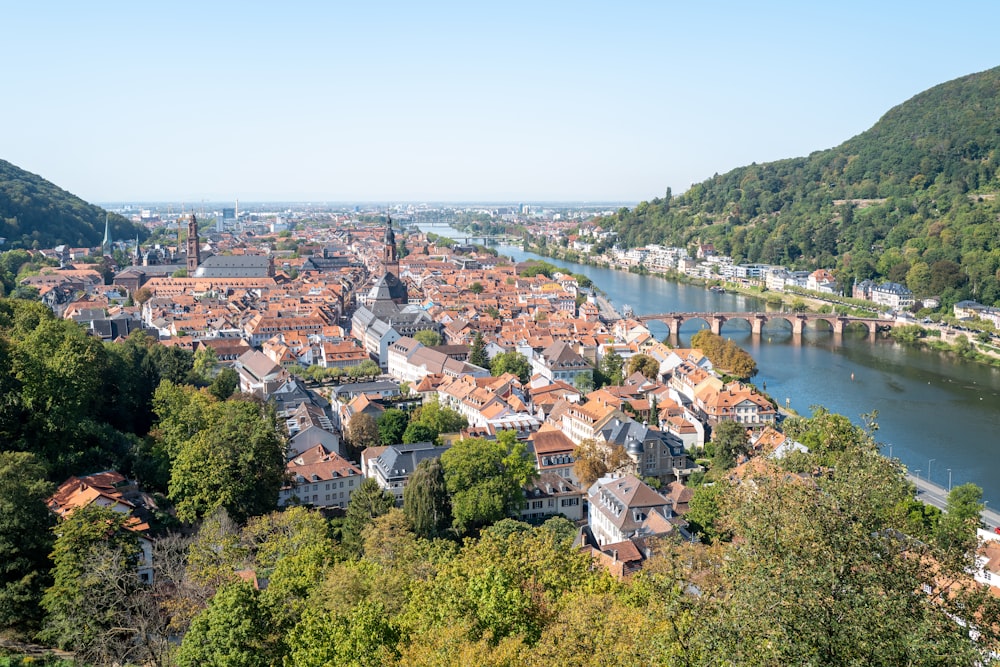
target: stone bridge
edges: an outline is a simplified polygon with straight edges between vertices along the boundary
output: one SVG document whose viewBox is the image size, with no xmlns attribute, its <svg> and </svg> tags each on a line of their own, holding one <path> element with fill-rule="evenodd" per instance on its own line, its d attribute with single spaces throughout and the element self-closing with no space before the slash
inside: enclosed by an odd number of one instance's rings
<svg viewBox="0 0 1000 667">
<path fill-rule="evenodd" d="M 867 327 L 871 335 L 875 335 L 878 331 L 891 329 L 896 324 L 894 320 L 848 316 L 830 313 L 737 312 L 685 313 L 679 312 L 638 315 L 632 317 L 644 324 L 651 321 L 660 321 L 667 325 L 671 336 L 678 336 L 680 327 L 687 321 L 700 319 L 708 323 L 713 333 L 721 335 L 723 324 L 730 320 L 742 320 L 748 322 L 754 335 L 760 335 L 764 325 L 773 320 L 783 320 L 789 323 L 793 334 L 801 335 L 807 323 L 827 322 L 834 333 L 841 334 L 848 325 L 859 324 Z"/>
</svg>

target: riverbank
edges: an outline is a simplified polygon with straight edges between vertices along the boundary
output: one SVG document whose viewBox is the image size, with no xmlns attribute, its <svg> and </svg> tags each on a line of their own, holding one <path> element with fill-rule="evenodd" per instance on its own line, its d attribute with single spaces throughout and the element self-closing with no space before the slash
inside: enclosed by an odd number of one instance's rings
<svg viewBox="0 0 1000 667">
<path fill-rule="evenodd" d="M 702 286 L 708 289 L 717 286 L 726 292 L 763 300 L 768 306 L 800 312 L 831 312 L 839 308 L 848 309 L 844 312 L 867 316 L 878 311 L 875 307 L 864 307 L 853 299 L 842 299 L 814 296 L 797 291 L 772 291 L 725 281 L 721 279 L 713 280 L 692 277 L 676 271 L 651 272 L 641 266 L 639 271 L 609 262 L 600 261 L 560 247 L 531 245 L 524 248 L 525 251 L 553 259 L 615 271 L 658 278 L 684 285 Z M 913 324 L 934 334 L 909 337 L 891 335 L 898 343 L 922 350 L 952 354 L 969 361 L 987 366 L 1000 367 L 1000 348 L 977 340 L 973 331 L 962 332 L 942 324 Z"/>
</svg>

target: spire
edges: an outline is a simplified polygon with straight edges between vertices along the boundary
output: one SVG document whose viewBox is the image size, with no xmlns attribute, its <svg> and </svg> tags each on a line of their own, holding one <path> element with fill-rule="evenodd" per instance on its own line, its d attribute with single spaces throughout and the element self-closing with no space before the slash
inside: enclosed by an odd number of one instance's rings
<svg viewBox="0 0 1000 667">
<path fill-rule="evenodd" d="M 104 235 L 102 243 L 102 251 L 106 254 L 110 252 L 110 247 L 111 243 L 110 238 L 109 215 L 106 211 L 105 230 Z"/>
</svg>

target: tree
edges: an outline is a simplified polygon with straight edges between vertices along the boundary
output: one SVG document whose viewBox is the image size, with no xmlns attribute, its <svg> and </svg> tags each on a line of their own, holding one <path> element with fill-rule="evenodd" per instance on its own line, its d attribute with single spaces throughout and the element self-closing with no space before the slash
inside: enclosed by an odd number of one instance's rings
<svg viewBox="0 0 1000 667">
<path fill-rule="evenodd" d="M 709 485 L 696 487 L 690 500 L 688 513 L 684 515 L 686 520 L 690 523 L 692 530 L 702 535 L 702 540 L 709 543 L 719 539 L 720 535 L 718 524 L 721 515 L 720 500 L 726 488 L 724 481 Z"/>
<path fill-rule="evenodd" d="M 395 504 L 395 496 L 388 491 L 382 489 L 374 478 L 365 479 L 352 495 L 345 512 L 343 543 L 345 549 L 352 553 L 360 553 L 362 544 L 362 534 L 365 528 L 376 518 L 387 513 Z"/>
<path fill-rule="evenodd" d="M 530 380 L 531 374 L 531 367 L 527 358 L 522 354 L 516 351 L 510 351 L 495 355 L 490 363 L 491 374 L 494 376 L 500 376 L 506 373 L 510 373 L 516 376 L 523 385 L 527 385 Z"/>
<path fill-rule="evenodd" d="M 438 436 L 438 432 L 432 427 L 422 423 L 412 422 L 408 425 L 402 436 L 401 443 L 408 444 L 423 442 L 434 442 Z"/>
<path fill-rule="evenodd" d="M 973 557 L 977 544 L 977 531 L 981 523 L 981 514 L 984 508 L 982 501 L 982 489 L 973 483 L 966 483 L 952 488 L 947 497 L 946 508 L 938 523 L 936 536 L 939 547 L 953 560 L 960 562 Z"/>
<path fill-rule="evenodd" d="M 239 523 L 248 517 L 265 513 L 276 507 L 278 493 L 285 479 L 284 443 L 279 434 L 273 408 L 251 400 L 230 400 L 209 405 L 205 426 L 182 445 L 172 465 L 168 496 L 176 503 L 177 515 L 182 521 L 195 522 L 221 506 Z"/>
<path fill-rule="evenodd" d="M 288 643 L 292 647 L 286 664 L 290 667 L 324 667 L 328 665 L 354 665 L 360 667 L 377 667 L 381 665 L 395 664 L 398 657 L 397 644 L 400 638 L 400 631 L 389 619 L 385 606 L 378 600 L 362 600 L 347 614 L 325 612 L 311 609 L 304 615 L 302 621 L 294 628 Z"/>
<path fill-rule="evenodd" d="M 901 533 L 891 517 L 877 508 L 897 500 L 889 487 L 898 484 L 899 477 L 885 477 L 876 453 L 853 451 L 850 471 L 834 473 L 854 476 L 850 485 L 806 483 L 775 468 L 755 476 L 753 484 L 739 484 L 723 497 L 724 523 L 737 537 L 722 562 L 727 588 L 706 625 L 715 646 L 734 664 L 854 664 L 909 665 L 975 664 L 978 647 L 968 639 L 968 629 L 953 619 L 977 613 L 968 605 L 961 611 L 952 596 L 935 596 L 932 601 L 915 592 L 941 574 L 932 559 L 924 557 L 924 546 Z"/>
<path fill-rule="evenodd" d="M 749 439 L 745 426 L 733 421 L 722 421 L 715 426 L 712 433 L 712 441 L 714 448 L 713 466 L 723 470 L 727 470 L 735 466 L 739 459 L 749 451 Z"/>
<path fill-rule="evenodd" d="M 635 464 L 622 445 L 609 446 L 603 443 L 599 443 L 592 439 L 584 439 L 573 451 L 574 465 L 574 473 L 583 488 L 588 488 L 597 480 L 609 473 L 618 473 Z"/>
<path fill-rule="evenodd" d="M 628 376 L 640 371 L 646 378 L 655 379 L 659 373 L 659 363 L 653 358 L 644 354 L 638 354 L 630 357 L 627 364 Z"/>
<path fill-rule="evenodd" d="M 182 667 L 265 667 L 276 663 L 266 640 L 270 630 L 267 617 L 260 605 L 259 594 L 249 582 L 238 581 L 222 587 L 212 599 L 206 609 L 194 619 L 189 630 L 185 635 L 177 654 L 177 666 Z"/>
<path fill-rule="evenodd" d="M 469 287 L 470 292 L 477 295 L 481 294 L 484 290 L 483 285 L 477 281 L 472 283 Z"/>
<path fill-rule="evenodd" d="M 439 400 L 435 397 L 417 409 L 412 416 L 411 423 L 416 423 L 428 426 L 438 433 L 457 433 L 468 426 L 468 420 L 458 412 L 450 408 L 441 406 Z"/>
<path fill-rule="evenodd" d="M 140 287 L 133 295 L 133 299 L 136 303 L 140 305 L 144 305 L 153 295 L 152 291 L 147 287 Z"/>
<path fill-rule="evenodd" d="M 441 335 L 437 332 L 431 329 L 424 329 L 414 333 L 413 338 L 422 344 L 427 347 L 433 347 L 441 345 L 442 341 Z"/>
<path fill-rule="evenodd" d="M 362 377 L 376 376 L 380 374 L 381 370 L 376 362 L 370 359 L 366 359 L 359 364 L 348 369 L 348 375 L 353 378 Z"/>
<path fill-rule="evenodd" d="M 605 382 L 613 386 L 620 386 L 624 378 L 623 370 L 624 366 L 624 360 L 616 351 L 612 350 L 604 354 L 600 361 L 599 370 Z"/>
<path fill-rule="evenodd" d="M 459 440 L 441 455 L 441 460 L 447 489 L 452 498 L 453 527 L 459 535 L 468 534 L 518 511 L 523 503 L 522 487 L 537 475 L 524 443 L 517 441 L 515 432 L 505 431 L 499 434 L 497 440 L 473 439 Z"/>
<path fill-rule="evenodd" d="M 0 628 L 30 629 L 40 621 L 39 603 L 49 578 L 48 573 L 51 564 L 48 557 L 53 545 L 52 525 L 55 517 L 44 502 L 53 490 L 53 485 L 45 480 L 45 471 L 33 454 L 22 452 L 0 452 Z"/>
<path fill-rule="evenodd" d="M 237 372 L 232 367 L 227 367 L 219 371 L 212 381 L 207 390 L 219 400 L 223 401 L 229 399 L 239 387 L 239 377 Z"/>
<path fill-rule="evenodd" d="M 209 383 L 214 379 L 215 373 L 218 363 L 218 359 L 214 348 L 207 345 L 202 345 L 194 355 L 192 369 L 192 373 L 204 383 Z"/>
<path fill-rule="evenodd" d="M 469 363 L 483 368 L 490 368 L 490 360 L 486 353 L 484 340 L 481 332 L 477 331 L 473 339 L 470 349 L 468 360 Z"/>
<path fill-rule="evenodd" d="M 403 500 L 403 510 L 413 530 L 418 536 L 429 539 L 445 536 L 452 523 L 450 500 L 440 459 L 436 457 L 422 460 L 417 466 L 404 489 Z"/>
<path fill-rule="evenodd" d="M 402 443 L 403 436 L 409 423 L 409 415 L 400 409 L 390 408 L 383 413 L 378 421 L 379 438 L 382 445 L 389 446 Z"/>
<path fill-rule="evenodd" d="M 744 378 L 749 378 L 757 373 L 756 363 L 751 355 L 737 346 L 732 340 L 723 338 L 707 329 L 702 329 L 692 337 L 692 346 L 699 348 L 712 362 L 718 369 L 727 371 L 737 377 Z"/>
<path fill-rule="evenodd" d="M 141 554 L 136 535 L 124 528 L 130 517 L 110 509 L 93 504 L 76 510 L 55 528 L 57 536 L 52 553 L 53 571 L 53 584 L 45 593 L 40 603 L 47 614 L 41 636 L 44 640 L 89 656 L 91 650 L 109 633 L 114 632 L 118 600 L 129 595 L 140 585 L 138 575 L 119 581 L 101 575 L 110 571 L 119 572 L 125 570 L 134 573 Z M 107 593 L 110 586 L 115 594 L 110 600 Z M 124 585 L 126 590 L 117 590 L 116 584 Z"/>
<path fill-rule="evenodd" d="M 380 441 L 379 427 L 374 417 L 366 413 L 360 413 L 352 416 L 347 429 L 347 438 L 351 446 L 359 452 L 369 447 L 377 446 Z"/>
</svg>

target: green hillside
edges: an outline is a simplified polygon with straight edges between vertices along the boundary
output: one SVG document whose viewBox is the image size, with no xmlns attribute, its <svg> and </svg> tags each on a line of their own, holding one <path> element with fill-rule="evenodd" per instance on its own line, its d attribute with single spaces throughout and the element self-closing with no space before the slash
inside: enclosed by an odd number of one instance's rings
<svg viewBox="0 0 1000 667">
<path fill-rule="evenodd" d="M 4 249 L 38 246 L 43 248 L 63 244 L 79 247 L 91 247 L 99 245 L 103 239 L 106 213 L 104 209 L 88 203 L 39 176 L 21 169 L 6 161 L 0 159 L 0 236 L 7 238 Z M 112 214 L 110 218 L 112 239 L 135 238 L 138 228 L 122 216 Z"/>
<path fill-rule="evenodd" d="M 867 278 L 888 279 L 907 284 L 918 296 L 941 295 L 947 304 L 969 297 L 991 305 L 1000 302 L 1000 206 L 994 197 L 1000 189 L 1000 67 L 935 86 L 889 111 L 870 129 L 836 147 L 803 157 L 741 167 L 699 183 L 681 196 L 657 198 L 603 220 L 620 234 L 619 242 L 632 247 L 656 242 L 677 245 L 710 242 L 738 262 L 765 262 L 797 268 L 833 267 L 844 285 Z"/>
</svg>

